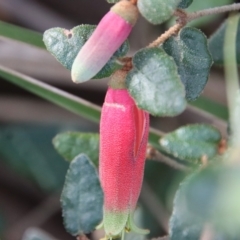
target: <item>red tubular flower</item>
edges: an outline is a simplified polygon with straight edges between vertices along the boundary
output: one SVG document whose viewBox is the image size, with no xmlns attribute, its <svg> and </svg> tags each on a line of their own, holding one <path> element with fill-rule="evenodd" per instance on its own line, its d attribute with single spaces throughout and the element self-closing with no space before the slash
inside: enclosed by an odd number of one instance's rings
<svg viewBox="0 0 240 240">
<path fill-rule="evenodd" d="M 109 87 L 102 110 L 100 125 L 100 179 L 104 193 L 104 213 L 103 224 L 107 238 L 112 238 L 122 233 L 126 230 L 132 230 L 144 234 L 148 233 L 146 230 L 138 229 L 132 222 L 133 213 L 140 193 L 144 170 L 146 150 L 149 130 L 149 114 L 138 108 L 126 89 L 114 89 Z"/>
<path fill-rule="evenodd" d="M 73 63 L 71 72 L 72 76 L 72 80 L 77 83 L 83 82 L 88 80 L 95 76 L 104 66 L 112 56 L 127 38 L 136 22 L 138 15 L 138 11 L 137 7 L 127 0 L 123 0 L 115 4 L 108 13 L 104 16 L 91 36 L 85 44 L 80 50 L 78 54 Z"/>
</svg>

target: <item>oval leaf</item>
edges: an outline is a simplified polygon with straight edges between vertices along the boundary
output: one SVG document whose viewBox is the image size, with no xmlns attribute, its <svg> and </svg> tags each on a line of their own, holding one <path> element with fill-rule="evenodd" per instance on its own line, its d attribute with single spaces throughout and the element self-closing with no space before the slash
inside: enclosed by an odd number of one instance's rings
<svg viewBox="0 0 240 240">
<path fill-rule="evenodd" d="M 167 54 L 173 57 L 178 67 L 178 72 L 180 76 L 181 80 L 185 87 L 187 100 L 194 100 L 200 95 L 204 88 L 207 82 L 209 74 L 210 69 L 212 64 L 212 60 L 211 55 L 208 49 L 207 40 L 204 34 L 198 29 L 189 27 L 184 27 L 179 33 L 177 37 L 172 37 L 166 41 L 163 45 L 163 47 Z"/>
<path fill-rule="evenodd" d="M 141 14 L 151 23 L 154 24 L 159 24 L 167 20 L 172 16 L 178 5 L 180 1 L 181 0 L 167 0 L 169 1 L 163 0 L 138 0 L 137 5 Z"/>
<path fill-rule="evenodd" d="M 192 125 L 185 126 L 180 128 L 175 131 L 165 135 L 165 136 L 160 139 L 160 144 L 164 151 L 176 158 L 181 159 L 186 162 L 198 164 L 203 156 L 206 156 L 208 159 L 214 157 L 218 152 L 218 145 L 221 139 L 221 135 L 219 131 L 215 128 L 209 125 L 205 124 L 196 124 Z"/>
<path fill-rule="evenodd" d="M 98 166 L 99 154 L 99 134 L 92 133 L 70 132 L 64 132 L 66 133 L 61 133 L 56 136 L 53 140 L 53 144 L 58 153 L 64 158 L 68 161 L 72 161 L 75 157 L 81 153 L 85 153 L 91 159 L 95 166 Z"/>
<path fill-rule="evenodd" d="M 178 8 L 180 8 L 184 9 L 189 7 L 193 1 L 194 0 L 182 0 L 178 6 Z"/>
<path fill-rule="evenodd" d="M 226 28 L 226 20 L 217 30 L 209 39 L 209 49 L 211 53 L 213 58 L 214 64 L 219 65 L 223 65 L 224 61 L 223 56 L 223 49 L 224 39 Z M 237 54 L 236 52 L 237 59 L 237 63 L 240 64 L 240 24 L 238 23 L 237 37 L 236 42 Z"/>
<path fill-rule="evenodd" d="M 81 25 L 69 30 L 71 31 L 61 28 L 53 28 L 46 31 L 43 36 L 43 40 L 49 52 L 65 67 L 70 70 L 72 66 L 73 62 L 77 55 L 79 51 L 92 34 L 96 27 L 95 25 Z M 120 48 L 116 51 L 112 57 L 104 67 L 94 78 L 102 78 L 109 77 L 113 72 L 122 67 L 122 66 L 117 59 L 126 55 L 129 49 L 128 43 L 129 42 L 125 41 Z"/>
<path fill-rule="evenodd" d="M 127 87 L 131 95 L 135 100 L 138 106 L 143 109 L 149 112 L 153 115 L 160 116 L 174 116 L 179 114 L 185 109 L 186 105 L 184 88 L 181 82 L 177 73 L 177 68 L 175 63 L 173 59 L 166 54 L 162 49 L 156 48 L 150 48 L 138 51 L 133 58 L 133 68 L 128 74 L 126 79 Z"/>
<path fill-rule="evenodd" d="M 103 194 L 95 167 L 92 164 L 86 155 L 80 153 L 70 164 L 69 170 L 66 175 L 65 183 L 61 197 L 61 202 L 65 227 L 68 232 L 74 236 L 93 231 L 102 218 Z"/>
</svg>

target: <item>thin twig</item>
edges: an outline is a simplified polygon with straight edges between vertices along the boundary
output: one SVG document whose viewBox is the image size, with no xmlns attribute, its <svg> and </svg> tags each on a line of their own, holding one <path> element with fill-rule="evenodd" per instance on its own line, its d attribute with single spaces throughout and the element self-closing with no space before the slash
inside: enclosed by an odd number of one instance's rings
<svg viewBox="0 0 240 240">
<path fill-rule="evenodd" d="M 190 168 L 182 164 L 181 164 L 166 156 L 161 153 L 149 144 L 147 148 L 147 159 L 153 160 L 164 163 L 176 169 L 183 171 L 190 171 Z"/>
<path fill-rule="evenodd" d="M 157 47 L 164 42 L 170 37 L 178 33 L 179 31 L 185 24 L 181 23 L 176 23 L 175 25 L 170 28 L 158 38 L 150 44 L 148 46 L 149 48 L 156 47 Z"/>
<path fill-rule="evenodd" d="M 235 4 L 228 5 L 217 7 L 212 8 L 198 11 L 190 13 L 187 14 L 187 22 L 189 22 L 198 18 L 205 16 L 217 14 L 222 13 L 234 11 L 236 11 L 240 10 L 240 3 L 233 3 Z"/>
<path fill-rule="evenodd" d="M 167 40 L 167 39 L 176 34 L 189 22 L 196 19 L 204 16 L 228 12 L 240 10 L 240 3 L 237 4 L 227 5 L 219 7 L 212 8 L 198 11 L 190 13 L 188 13 L 181 9 L 177 9 L 174 14 L 177 17 L 176 24 L 169 29 L 158 38 L 150 44 L 149 43 L 148 47 L 156 47 L 158 46 Z"/>
</svg>

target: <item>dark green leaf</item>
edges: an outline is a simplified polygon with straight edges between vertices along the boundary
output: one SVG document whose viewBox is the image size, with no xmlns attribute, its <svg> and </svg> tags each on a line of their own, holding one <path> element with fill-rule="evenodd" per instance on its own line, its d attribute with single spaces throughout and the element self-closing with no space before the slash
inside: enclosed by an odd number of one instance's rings
<svg viewBox="0 0 240 240">
<path fill-rule="evenodd" d="M 178 67 L 178 72 L 180 76 L 181 80 L 185 87 L 187 100 L 194 100 L 200 95 L 204 88 L 207 82 L 209 74 L 210 69 L 212 64 L 212 60 L 207 44 L 207 40 L 204 34 L 198 29 L 189 27 L 184 27 L 179 33 L 177 37 L 172 37 L 163 44 L 163 48 L 169 55 L 173 57 Z"/>
<path fill-rule="evenodd" d="M 1 160 L 5 162 L 9 167 L 22 176 L 38 186 L 42 190 L 47 192 L 56 191 L 62 188 L 64 182 L 64 178 L 69 164 L 62 160 L 51 145 L 51 140 L 53 137 L 59 131 L 60 127 L 37 125 L 32 125 L 28 123 L 27 125 L 22 124 L 12 125 L 0 125 L 0 155 L 2 156 Z"/>
<path fill-rule="evenodd" d="M 211 53 L 213 58 L 214 64 L 219 65 L 223 65 L 223 49 L 224 37 L 226 29 L 226 20 L 216 31 L 209 39 L 209 49 Z M 237 38 L 236 40 L 237 54 L 236 52 L 237 58 L 237 63 L 240 64 L 240 24 L 238 24 Z"/>
<path fill-rule="evenodd" d="M 178 8 L 180 8 L 184 9 L 189 7 L 193 1 L 194 0 L 182 0 L 178 6 Z"/>
<path fill-rule="evenodd" d="M 42 34 L 39 33 L 31 30 L 20 27 L 7 23 L 0 21 L 0 35 L 11 39 L 15 40 L 32 45 L 36 47 L 44 48 L 45 50 L 45 46 L 42 40 Z"/>
<path fill-rule="evenodd" d="M 219 131 L 215 128 L 209 125 L 205 124 L 196 124 L 192 125 L 185 126 L 180 128 L 175 131 L 165 135 L 165 136 L 160 139 L 160 144 L 164 151 L 173 156 L 187 162 L 195 163 L 199 163 L 199 162 L 203 156 L 206 156 L 208 159 L 213 157 L 217 154 L 218 150 L 218 145 L 221 139 L 221 135 Z"/>
<path fill-rule="evenodd" d="M 96 27 L 95 25 L 81 25 L 69 30 L 71 31 L 61 28 L 53 28 L 48 30 L 44 33 L 43 40 L 49 52 L 51 52 L 54 57 L 65 67 L 70 70 L 75 59 L 79 51 L 92 34 Z M 125 56 L 129 49 L 128 43 L 129 42 L 125 41 L 120 48 L 116 51 L 112 57 L 104 67 L 94 78 L 102 78 L 109 77 L 113 72 L 123 66 L 118 63 L 117 59 L 121 57 Z"/>
<path fill-rule="evenodd" d="M 180 1 L 181 0 L 167 0 L 169 1 L 163 0 L 138 0 L 137 5 L 141 14 L 151 23 L 154 24 L 159 24 L 169 19 L 172 15 L 176 9 Z"/>
<path fill-rule="evenodd" d="M 67 132 L 65 133 L 61 133 L 56 136 L 53 140 L 53 143 L 55 148 L 58 152 L 61 155 L 68 161 L 72 161 L 75 157 L 81 153 L 85 153 L 93 162 L 95 166 L 98 166 L 99 146 L 99 134 L 89 133 L 71 132 Z"/>
<path fill-rule="evenodd" d="M 131 95 L 135 100 L 138 106 L 154 115 L 159 116 L 174 116 L 181 113 L 185 109 L 186 105 L 184 88 L 179 78 L 176 65 L 173 59 L 166 54 L 162 49 L 158 48 L 150 48 L 138 51 L 133 58 L 133 64 L 134 66 L 127 76 L 126 80 L 128 89 Z"/>
<path fill-rule="evenodd" d="M 103 193 L 100 184 L 98 176 L 95 168 L 86 155 L 81 154 L 71 161 L 69 169 L 67 173 L 65 183 L 61 197 L 61 201 L 64 220 L 64 224 L 67 231 L 74 236 L 93 231 L 102 219 Z"/>
</svg>

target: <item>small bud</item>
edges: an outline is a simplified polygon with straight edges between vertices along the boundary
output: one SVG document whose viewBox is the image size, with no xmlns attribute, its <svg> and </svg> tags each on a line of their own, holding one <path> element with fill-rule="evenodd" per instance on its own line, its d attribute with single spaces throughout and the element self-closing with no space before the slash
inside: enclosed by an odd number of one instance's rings
<svg viewBox="0 0 240 240">
<path fill-rule="evenodd" d="M 91 36 L 88 40 L 80 50 L 78 54 L 73 63 L 71 73 L 73 81 L 77 83 L 84 82 L 91 79 L 93 77 L 101 70 L 112 56 L 118 49 L 127 38 L 131 32 L 132 28 L 136 22 L 138 16 L 138 12 L 137 7 L 130 2 L 126 0 L 119 2 L 113 6 L 109 12 L 104 16 Z"/>
</svg>

